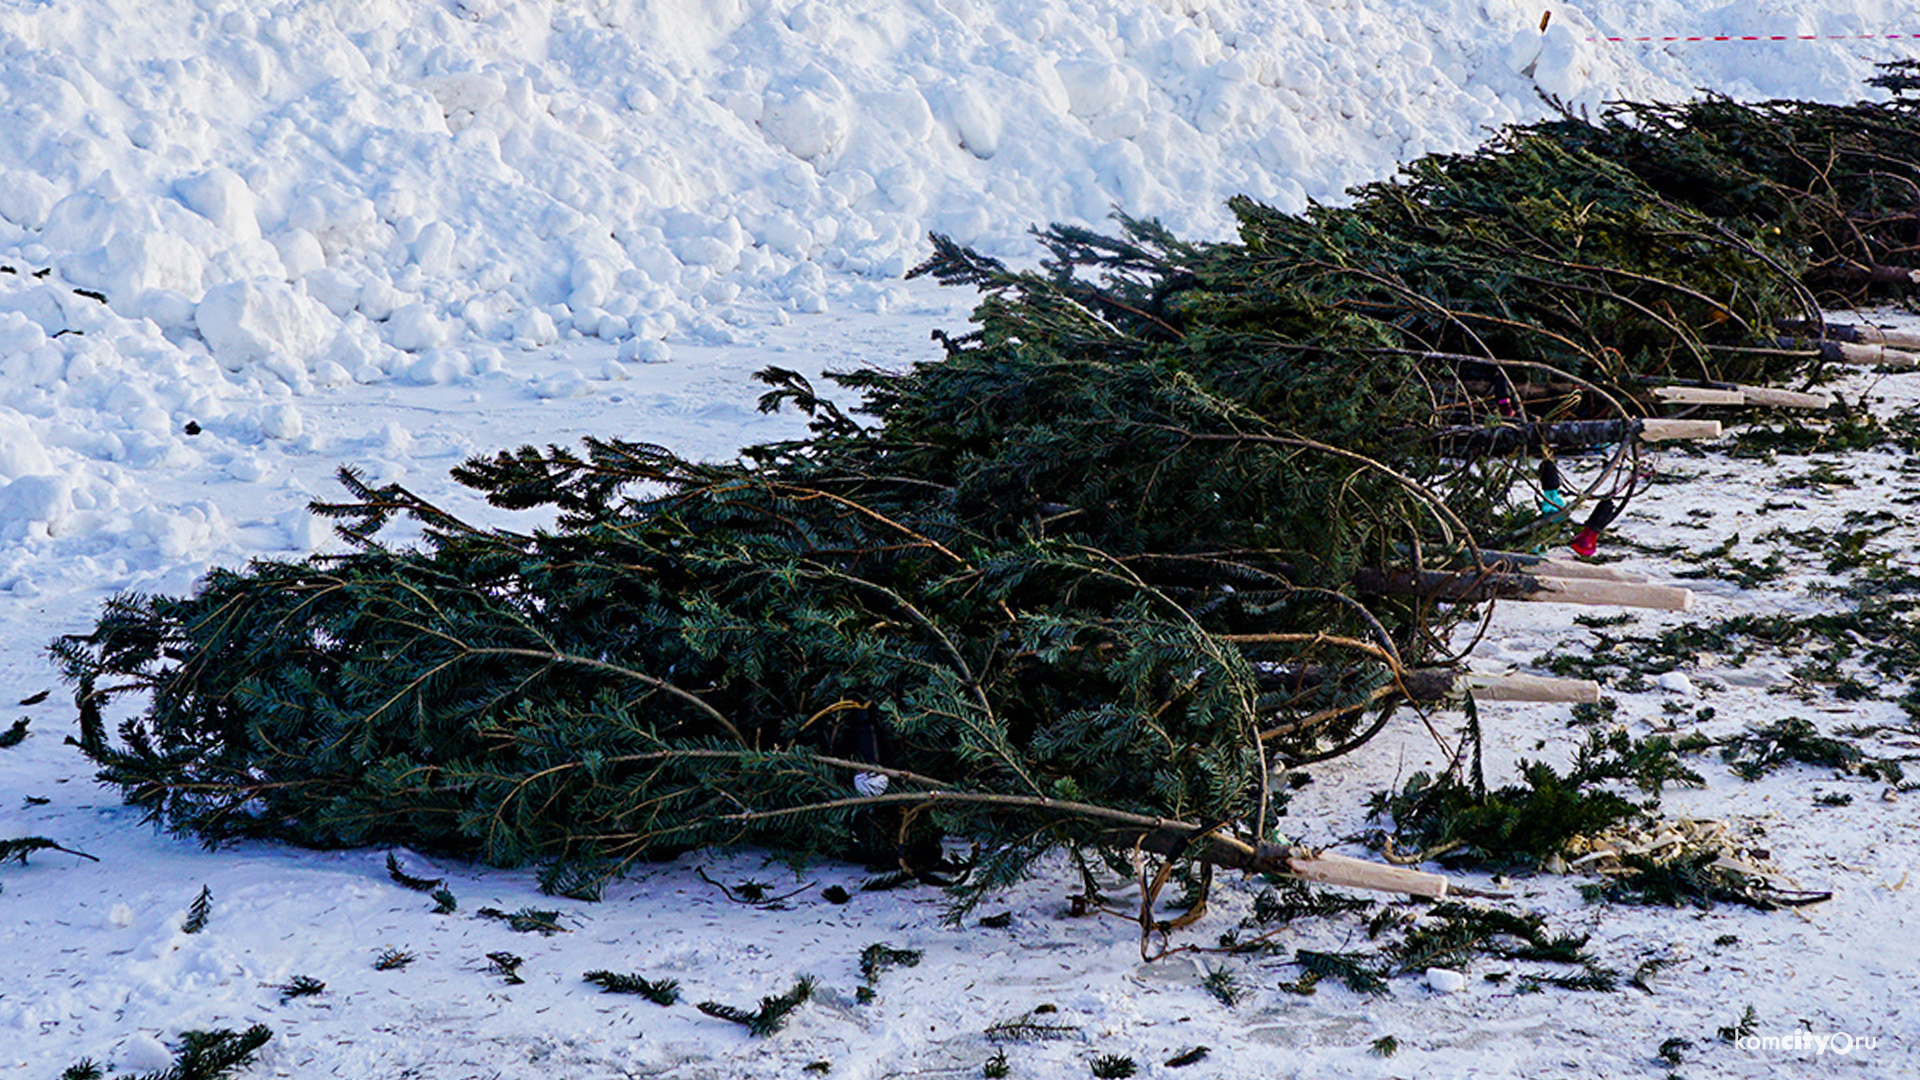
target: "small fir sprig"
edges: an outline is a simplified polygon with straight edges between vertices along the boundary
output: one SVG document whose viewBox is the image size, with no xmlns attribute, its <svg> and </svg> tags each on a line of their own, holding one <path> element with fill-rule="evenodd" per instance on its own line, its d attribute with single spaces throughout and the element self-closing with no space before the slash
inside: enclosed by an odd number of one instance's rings
<svg viewBox="0 0 1920 1080">
<path fill-rule="evenodd" d="M 636 994 L 662 1006 L 670 1006 L 679 1000 L 678 981 L 669 979 L 651 980 L 636 974 L 624 974 L 603 970 L 594 970 L 584 974 L 582 979 L 600 986 L 605 993 Z"/>
<path fill-rule="evenodd" d="M 384 971 L 403 969 L 415 961 L 416 957 L 415 953 L 394 948 L 386 948 L 376 959 L 373 966 L 375 970 Z"/>
<path fill-rule="evenodd" d="M 1046 1040 L 1063 1038 L 1079 1030 L 1077 1026 L 1040 1017 L 1057 1014 L 1057 1008 L 1051 1005 L 1041 1005 L 1020 1016 L 998 1022 L 988 1027 L 984 1033 L 988 1040 L 995 1043 Z"/>
<path fill-rule="evenodd" d="M 188 934 L 198 934 L 206 928 L 210 917 L 211 903 L 210 887 L 204 886 L 197 897 L 190 905 L 186 918 L 181 927 L 182 932 Z"/>
<path fill-rule="evenodd" d="M 1752 1005 L 1747 1005 L 1739 1019 L 1733 1024 L 1720 1027 L 1716 1033 L 1723 1042 L 1735 1043 L 1740 1039 L 1754 1034 L 1758 1025 L 1758 1014 Z"/>
<path fill-rule="evenodd" d="M 220 1080 L 247 1063 L 258 1049 L 272 1038 L 272 1031 L 264 1025 L 254 1025 L 242 1033 L 224 1029 L 182 1032 L 180 1048 L 172 1065 L 165 1069 L 123 1078 L 119 1080 Z M 95 1063 L 88 1059 L 71 1067 L 62 1074 L 61 1080 L 100 1080 L 104 1071 Z"/>
<path fill-rule="evenodd" d="M 485 954 L 490 963 L 486 970 L 491 973 L 501 975 L 508 984 L 516 985 L 523 984 L 524 980 L 518 974 L 518 969 L 525 962 L 523 958 L 506 951 L 498 951 Z"/>
<path fill-rule="evenodd" d="M 559 923 L 560 912 L 556 910 L 543 910 L 523 908 L 511 913 L 504 912 L 496 908 L 484 907 L 477 910 L 476 914 L 483 917 L 507 922 L 514 932 L 528 933 L 536 932 L 546 936 L 568 930 Z"/>
<path fill-rule="evenodd" d="M 324 993 L 326 988 L 324 981 L 307 975 L 297 975 L 286 983 L 275 985 L 271 988 L 279 990 L 282 1004 L 296 998 L 314 996 Z"/>
<path fill-rule="evenodd" d="M 885 970 L 894 967 L 913 967 L 919 964 L 923 956 L 922 950 L 896 949 L 884 943 L 876 943 L 862 950 L 859 965 L 864 985 L 856 991 L 856 998 L 862 1005 L 871 1002 L 875 997 L 878 978 Z"/>
<path fill-rule="evenodd" d="M 1386 966 L 1370 962 L 1365 955 L 1300 949 L 1296 951 L 1295 961 L 1304 971 L 1321 978 L 1338 978 L 1353 992 L 1367 994 L 1384 994 L 1388 990 Z"/>
<path fill-rule="evenodd" d="M 811 998 L 816 988 L 816 981 L 810 976 L 803 976 L 783 995 L 762 997 L 758 1010 L 750 1012 L 733 1006 L 711 1001 L 698 1003 L 697 1008 L 708 1015 L 743 1025 L 755 1037 L 767 1037 L 779 1031 L 796 1008 Z"/>
<path fill-rule="evenodd" d="M 0 864 L 10 859 L 25 865 L 29 855 L 37 851 L 50 850 L 66 853 L 92 861 L 99 862 L 98 858 L 87 853 L 66 847 L 45 837 L 22 837 L 12 839 L 0 840 Z"/>
<path fill-rule="evenodd" d="M 1244 992 L 1237 974 L 1229 967 L 1222 965 L 1217 967 L 1209 966 L 1201 983 L 1202 988 L 1228 1008 L 1235 1006 L 1241 998 Z"/>
<path fill-rule="evenodd" d="M 428 879 L 411 875 L 403 870 L 394 854 L 390 852 L 386 857 L 386 868 L 389 878 L 396 883 L 408 889 L 418 892 L 434 893 L 445 885 L 445 878 Z"/>
</svg>

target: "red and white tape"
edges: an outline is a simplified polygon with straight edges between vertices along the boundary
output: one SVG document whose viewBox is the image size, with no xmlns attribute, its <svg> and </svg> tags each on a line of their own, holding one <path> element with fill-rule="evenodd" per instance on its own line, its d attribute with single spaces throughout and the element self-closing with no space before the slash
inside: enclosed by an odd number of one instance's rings
<svg viewBox="0 0 1920 1080">
<path fill-rule="evenodd" d="M 1618 43 L 1736 42 L 1831 41 L 1888 40 L 1920 39 L 1920 33 L 1868 33 L 1828 35 L 1811 34 L 1793 35 L 1729 35 L 1589 37 L 1585 40 Z"/>
<path fill-rule="evenodd" d="M 1588 36 L 1584 40 L 1616 43 L 1751 42 L 1820 41 L 1905 40 L 1920 39 L 1920 33 L 1860 33 L 1856 34 L 1745 35 L 1600 36 Z M 1551 10 L 1544 12 L 1538 25 L 1543 34 L 1550 24 Z"/>
</svg>

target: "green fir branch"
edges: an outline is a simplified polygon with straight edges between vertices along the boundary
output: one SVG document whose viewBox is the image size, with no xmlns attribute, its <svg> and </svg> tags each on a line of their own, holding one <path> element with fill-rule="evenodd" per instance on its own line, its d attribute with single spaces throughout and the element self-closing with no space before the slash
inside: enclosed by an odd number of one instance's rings
<svg viewBox="0 0 1920 1080">
<path fill-rule="evenodd" d="M 257 1051 L 272 1039 L 272 1031 L 264 1025 L 255 1025 L 239 1033 L 226 1029 L 181 1032 L 181 1043 L 173 1064 L 164 1069 L 126 1077 L 121 1080 L 222 1080 L 249 1062 Z M 77 1074 L 71 1068 L 67 1075 L 77 1080 L 88 1075 L 84 1071 Z"/>
<path fill-rule="evenodd" d="M 431 893 L 441 889 L 445 884 L 445 878 L 428 879 L 411 875 L 403 870 L 394 854 L 389 852 L 386 857 L 386 870 L 390 880 L 403 887 L 416 892 Z"/>
<path fill-rule="evenodd" d="M 0 864 L 10 859 L 24 866 L 32 853 L 45 850 L 53 850 L 97 862 L 98 858 L 87 853 L 66 847 L 45 837 L 23 837 L 0 840 Z"/>
<path fill-rule="evenodd" d="M 780 995 L 763 997 L 757 1009 L 749 1011 L 733 1006 L 711 1001 L 700 1002 L 696 1006 L 702 1013 L 742 1025 L 755 1037 L 768 1037 L 778 1032 L 785 1024 L 793 1011 L 812 997 L 816 984 L 811 977 L 803 976 L 786 992 Z"/>
<path fill-rule="evenodd" d="M 633 994 L 641 996 L 661 1006 L 671 1006 L 679 1000 L 679 982 L 670 979 L 652 980 L 636 974 L 622 974 L 604 970 L 596 970 L 584 973 L 583 980 L 600 986 L 605 993 Z"/>
<path fill-rule="evenodd" d="M 198 934 L 206 928 L 211 912 L 212 897 L 209 886 L 204 886 L 190 906 L 186 917 L 181 927 L 181 932 L 188 934 Z"/>
<path fill-rule="evenodd" d="M 483 907 L 476 910 L 477 916 L 506 922 L 511 930 L 521 933 L 538 933 L 545 936 L 568 931 L 559 921 L 561 915 L 560 911 L 522 908 L 510 913 L 491 907 Z"/>
</svg>

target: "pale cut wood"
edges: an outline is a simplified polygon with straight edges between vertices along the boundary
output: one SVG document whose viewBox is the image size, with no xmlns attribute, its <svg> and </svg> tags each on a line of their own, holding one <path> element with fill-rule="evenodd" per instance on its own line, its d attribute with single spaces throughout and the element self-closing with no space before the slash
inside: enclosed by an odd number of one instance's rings
<svg viewBox="0 0 1920 1080">
<path fill-rule="evenodd" d="M 1897 350 L 1881 345 L 1856 344 L 1841 342 L 1827 343 L 1840 360 L 1847 363 L 1907 370 L 1920 369 L 1920 353 Z"/>
<path fill-rule="evenodd" d="M 1596 606 L 1618 606 L 1670 611 L 1689 611 L 1693 605 L 1694 595 L 1691 590 L 1672 586 L 1587 579 L 1572 579 L 1537 577 L 1538 591 L 1518 599 L 1535 602 L 1566 603 Z"/>
<path fill-rule="evenodd" d="M 1269 841 L 1250 842 L 1181 822 L 1157 822 L 1153 827 L 1134 835 L 1131 841 L 1141 849 L 1170 857 L 1194 856 L 1221 867 L 1256 873 L 1282 874 L 1327 884 L 1435 898 L 1448 896 L 1453 887 L 1445 876 Z M 1124 837 L 1129 830 L 1122 830 L 1115 836 Z"/>
<path fill-rule="evenodd" d="M 1650 579 L 1645 574 L 1611 565 L 1571 562 L 1540 555 L 1485 549 L 1480 549 L 1481 561 L 1491 570 L 1502 573 L 1538 574 L 1551 577 L 1572 578 L 1590 578 L 1634 582 L 1644 582 Z"/>
<path fill-rule="evenodd" d="M 1557 578 L 1572 578 L 1604 580 L 1633 583 L 1647 583 L 1650 579 L 1646 573 L 1604 564 L 1592 564 L 1551 559 L 1542 559 L 1526 571 L 1542 576 Z"/>
<path fill-rule="evenodd" d="M 1844 330 L 1855 340 L 1863 344 L 1893 346 L 1903 348 L 1920 348 L 1920 332 L 1896 330 L 1860 324 L 1833 328 Z"/>
<path fill-rule="evenodd" d="M 1646 441 L 1665 441 L 1720 438 L 1722 434 L 1722 427 L 1719 421 L 1707 420 L 1650 418 L 1643 421 L 1640 433 L 1641 438 Z"/>
<path fill-rule="evenodd" d="M 1417 702 L 1457 701 L 1469 692 L 1484 700 L 1559 702 L 1598 700 L 1599 685 L 1592 681 L 1516 674 L 1482 674 L 1441 667 L 1403 670 L 1389 692 Z M 1256 666 L 1256 681 L 1262 690 L 1298 694 L 1324 685 L 1328 679 L 1348 674 L 1339 668 L 1325 665 Z"/>
<path fill-rule="evenodd" d="M 1743 395 L 1749 405 L 1778 408 L 1795 408 L 1823 410 L 1831 406 L 1831 398 L 1826 395 L 1762 387 L 1742 386 L 1735 387 Z"/>
<path fill-rule="evenodd" d="M 1680 405 L 1706 405 L 1741 406 L 1748 403 L 1747 397 L 1741 390 L 1683 386 L 1664 386 L 1653 389 L 1653 395 L 1665 403 Z"/>
<path fill-rule="evenodd" d="M 1533 573 L 1508 573 L 1465 571 L 1386 571 L 1361 568 L 1352 579 L 1361 591 L 1376 594 L 1421 596 L 1434 600 L 1474 603 L 1505 599 L 1523 601 L 1635 607 L 1682 611 L 1691 609 L 1692 593 L 1687 589 L 1641 583 L 1585 578 L 1555 578 Z M 1221 641 L 1246 640 L 1233 635 L 1222 635 Z"/>
<path fill-rule="evenodd" d="M 1600 701 L 1601 687 L 1596 681 L 1516 674 L 1496 675 L 1466 674 L 1455 683 L 1455 692 L 1461 694 L 1471 693 L 1476 700 L 1563 703 L 1591 703 Z"/>
<path fill-rule="evenodd" d="M 1324 852 L 1315 854 L 1293 855 L 1286 860 L 1288 873 L 1292 876 L 1320 883 L 1441 899 L 1448 895 L 1449 881 L 1445 876 Z"/>
</svg>

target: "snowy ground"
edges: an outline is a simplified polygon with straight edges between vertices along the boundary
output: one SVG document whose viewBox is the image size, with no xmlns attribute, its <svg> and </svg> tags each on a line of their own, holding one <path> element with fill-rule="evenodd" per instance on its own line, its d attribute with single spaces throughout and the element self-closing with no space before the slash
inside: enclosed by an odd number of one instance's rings
<svg viewBox="0 0 1920 1080">
<path fill-rule="evenodd" d="M 794 419 L 758 415 L 748 374 L 767 363 L 815 371 L 927 358 L 930 328 L 960 329 L 967 298 L 897 279 L 936 229 L 1013 259 L 1032 256 L 1025 228 L 1052 220 L 1099 224 L 1113 206 L 1215 236 L 1237 192 L 1296 209 L 1426 151 L 1468 149 L 1488 127 L 1615 99 L 1692 93 L 1850 99 L 1876 61 L 1912 54 L 1920 22 L 1911 5 L 1873 0 L 1776 0 L 1702 10 L 1670 0 L 1610 0 L 1552 9 L 1505 0 L 720 2 L 63 0 L 0 0 L 0 303 L 0 700 L 31 722 L 24 743 L 0 750 L 0 837 L 48 836 L 101 861 L 48 852 L 0 869 L 0 1072 L 47 1079 L 85 1056 L 130 1072 L 162 1067 L 180 1031 L 266 1022 L 276 1035 L 248 1075 L 457 1078 L 794 1075 L 982 1075 L 989 1026 L 1051 1003 L 1062 1038 L 1006 1046 L 1013 1076 L 1081 1077 L 1100 1054 L 1132 1055 L 1148 1076 L 1662 1076 L 1661 1042 L 1685 1037 L 1683 1076 L 1910 1075 L 1920 1043 L 1912 797 L 1800 767 L 1749 785 L 1705 759 L 1706 790 L 1669 792 L 1667 808 L 1751 828 L 1785 873 L 1836 898 L 1800 914 L 1591 908 L 1563 878 L 1515 881 L 1518 903 L 1586 933 L 1611 967 L 1669 958 L 1655 992 L 1522 994 L 1476 977 L 1454 996 L 1402 977 L 1387 998 L 1281 992 L 1291 964 L 1183 956 L 1144 965 L 1128 925 L 1064 916 L 1074 879 L 1063 870 L 1007 894 L 1008 928 L 944 927 L 932 892 L 863 892 L 847 867 L 793 873 L 749 855 L 692 858 L 636 874 L 595 906 L 537 896 L 531 877 L 399 855 L 412 873 L 447 877 L 461 910 L 445 917 L 386 877 L 383 851 L 322 854 L 250 845 L 211 853 L 144 829 L 61 740 L 72 719 L 42 650 L 118 590 L 184 590 L 209 566 L 308 553 L 329 541 L 304 509 L 343 462 L 460 505 L 445 470 L 471 453 L 598 432 L 658 441 L 699 457 L 798 432 Z M 1845 459 L 1857 487 L 1779 487 L 1814 464 L 1663 456 L 1696 482 L 1655 487 L 1620 529 L 1640 544 L 1700 547 L 1883 507 L 1905 519 L 1875 549 L 1913 551 L 1912 463 L 1882 452 Z M 1761 656 L 1739 670 L 1691 672 L 1716 735 L 1793 714 L 1830 725 L 1902 720 L 1891 702 L 1780 697 L 1801 657 Z M 1305 841 L 1330 844 L 1359 832 L 1362 797 L 1435 760 L 1425 731 L 1413 724 L 1322 770 L 1293 805 Z M 1703 579 L 1694 619 L 1827 605 L 1817 559 L 1803 553 L 1794 574 L 1745 592 Z M 1573 637 L 1568 608 L 1507 605 L 1480 654 L 1523 665 Z M 688 1003 L 752 1004 L 805 973 L 824 989 L 778 1037 L 757 1041 Z M 1486 707 L 1508 755 L 1561 760 L 1576 740 L 1563 707 Z M 1752 1004 L 1760 1035 L 1847 1034 L 1879 1043 L 1850 1053 L 1742 1050 L 1716 1038 Z M 594 968 L 680 979 L 686 1001 L 670 1008 L 601 994 L 579 978 Z M 926 951 L 920 966 L 882 974 L 873 1004 L 856 1003 L 859 951 L 877 942 Z M 1833 40 L 1745 44 L 1608 44 L 1605 35 L 1808 34 Z M 473 912 L 560 906 L 568 933 L 528 936 Z M 721 880 L 802 890 L 775 910 L 739 906 L 695 873 Z M 1621 692 L 1621 722 L 1644 735 L 1681 697 Z M 1234 966 L 1250 994 L 1230 1010 L 1200 988 L 1204 964 Z M 1189 942 L 1206 945 L 1241 916 L 1252 888 L 1235 884 Z M 1355 920 L 1301 929 L 1300 948 L 1364 946 Z M 1920 375 L 1876 383 L 1888 411 L 1920 400 Z M 274 987 L 302 974 L 325 981 L 326 994 L 283 1002 Z M 525 957 L 520 986 L 484 969 L 499 949 Z M 204 933 L 178 930 L 203 885 L 214 899 Z M 1160 1063 L 1201 1044 L 1211 1055 L 1176 1074 Z M 404 971 L 372 969 L 388 947 L 418 955 Z M 1854 794 L 1849 806 L 1814 806 L 1813 791 Z M 1634 555 L 1657 576 L 1692 564 Z M 857 890 L 844 907 L 820 897 L 830 883 Z"/>
</svg>

